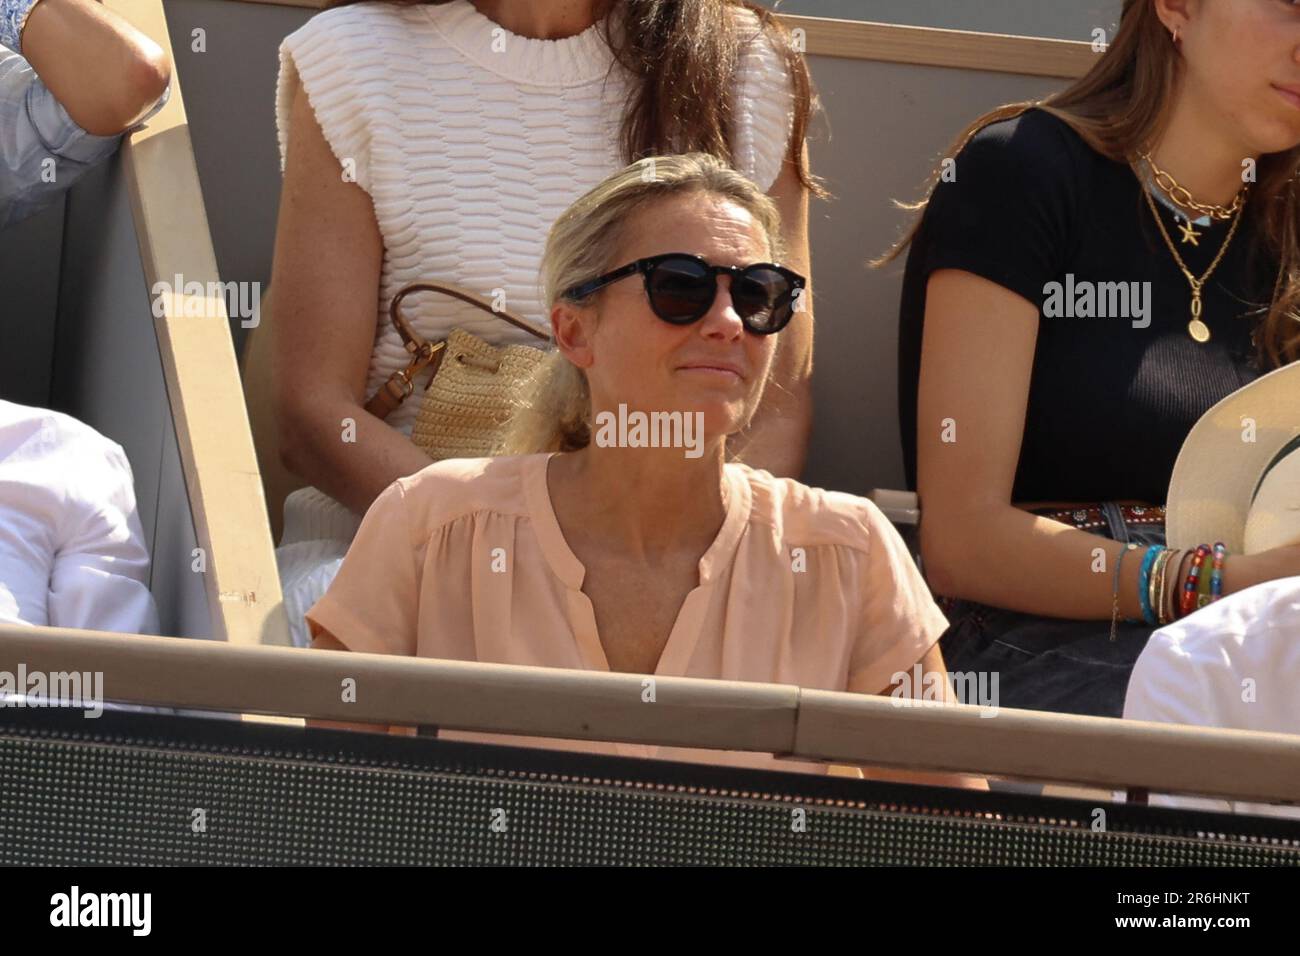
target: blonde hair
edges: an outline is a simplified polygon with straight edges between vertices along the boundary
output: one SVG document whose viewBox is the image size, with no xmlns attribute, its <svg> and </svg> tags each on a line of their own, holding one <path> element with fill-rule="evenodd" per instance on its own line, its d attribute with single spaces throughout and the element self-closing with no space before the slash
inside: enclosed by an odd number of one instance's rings
<svg viewBox="0 0 1300 956">
<path fill-rule="evenodd" d="M 550 228 L 540 267 L 541 300 L 549 312 L 565 291 L 623 264 L 610 261 L 621 249 L 626 225 L 632 215 L 645 207 L 671 197 L 696 192 L 724 198 L 749 212 L 765 233 L 772 260 L 780 262 L 785 253 L 780 236 L 780 215 L 773 201 L 751 181 L 711 154 L 699 152 L 641 159 L 610 176 L 572 204 Z M 496 453 L 506 455 L 579 450 L 591 441 L 591 397 L 585 374 L 557 350 L 544 360 L 522 390 Z"/>
</svg>

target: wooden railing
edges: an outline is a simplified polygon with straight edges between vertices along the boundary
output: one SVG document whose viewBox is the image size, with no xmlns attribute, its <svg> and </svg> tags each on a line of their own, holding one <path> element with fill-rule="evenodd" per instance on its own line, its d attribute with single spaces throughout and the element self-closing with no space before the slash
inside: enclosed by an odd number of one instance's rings
<svg viewBox="0 0 1300 956">
<path fill-rule="evenodd" d="M 1300 736 L 1191 727 L 1013 710 L 960 705 L 904 706 L 894 698 L 803 689 L 796 686 L 655 676 L 655 703 L 645 703 L 642 675 L 412 658 L 289 648 L 232 646 L 212 642 L 0 625 L 0 672 L 101 672 L 105 699 L 164 706 L 393 725 L 425 725 L 480 732 L 759 752 L 838 763 L 983 774 L 1260 801 L 1300 801 Z M 347 678 L 355 682 L 355 699 L 347 703 L 341 690 Z"/>
<path fill-rule="evenodd" d="M 213 636 L 237 644 L 290 643 L 262 486 L 254 450 L 224 300 L 205 297 L 199 308 L 190 308 L 190 297 L 177 289 L 162 302 L 162 315 L 154 320 L 197 539 L 204 552 L 206 594 L 213 619 Z M 178 78 L 174 77 L 168 105 L 122 144 L 123 164 L 147 287 L 161 281 L 171 286 L 177 274 L 204 287 L 219 280 Z M 106 0 L 106 4 L 172 54 L 161 0 Z"/>
</svg>

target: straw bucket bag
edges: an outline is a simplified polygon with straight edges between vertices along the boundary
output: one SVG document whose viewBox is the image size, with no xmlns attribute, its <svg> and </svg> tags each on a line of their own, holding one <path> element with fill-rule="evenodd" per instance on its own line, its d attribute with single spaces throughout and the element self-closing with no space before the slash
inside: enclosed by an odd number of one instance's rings
<svg viewBox="0 0 1300 956">
<path fill-rule="evenodd" d="M 432 283 L 413 283 L 403 288 L 392 300 L 389 313 L 411 358 L 407 367 L 394 373 L 368 401 L 365 410 L 383 419 L 393 412 L 414 390 L 413 377 L 427 367 L 434 369 L 411 433 L 412 441 L 435 460 L 489 456 L 496 447 L 521 389 L 547 353 L 542 349 L 523 345 L 495 346 L 462 329 L 453 329 L 445 340 L 433 344 L 423 339 L 401 315 L 401 302 L 410 293 L 426 291 L 444 293 L 479 308 L 543 340 L 551 340 L 545 332 L 506 310 L 498 310 L 472 293 L 455 286 Z"/>
</svg>

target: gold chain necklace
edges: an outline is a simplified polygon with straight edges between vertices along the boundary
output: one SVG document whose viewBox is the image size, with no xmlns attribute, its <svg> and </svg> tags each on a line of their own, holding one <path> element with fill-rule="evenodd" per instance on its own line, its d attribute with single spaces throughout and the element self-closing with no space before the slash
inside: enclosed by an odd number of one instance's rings
<svg viewBox="0 0 1300 956">
<path fill-rule="evenodd" d="M 1204 274 L 1198 278 L 1193 275 L 1180 255 L 1164 224 L 1154 200 L 1149 190 L 1142 187 L 1142 192 L 1145 197 L 1163 237 L 1176 262 L 1192 288 L 1191 319 L 1188 326 L 1188 331 L 1192 338 L 1199 343 L 1208 342 L 1211 336 L 1210 329 L 1201 318 L 1203 309 L 1202 292 L 1204 285 L 1219 265 L 1234 237 L 1241 222 L 1243 205 L 1239 204 L 1231 228 L 1220 250 Z"/>
<path fill-rule="evenodd" d="M 1208 216 L 1217 221 L 1227 221 L 1237 214 L 1244 204 L 1248 186 L 1243 186 L 1230 206 L 1202 203 L 1197 200 L 1167 172 L 1156 165 L 1149 152 L 1143 152 L 1138 155 L 1148 166 L 1152 174 L 1152 178 L 1161 189 L 1176 205 Z"/>
</svg>

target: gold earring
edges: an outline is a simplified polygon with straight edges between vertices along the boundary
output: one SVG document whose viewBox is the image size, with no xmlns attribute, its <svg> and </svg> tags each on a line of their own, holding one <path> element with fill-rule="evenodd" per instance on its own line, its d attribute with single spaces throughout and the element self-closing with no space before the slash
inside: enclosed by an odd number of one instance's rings
<svg viewBox="0 0 1300 956">
<path fill-rule="evenodd" d="M 1179 41 L 1179 28 L 1175 26 L 1172 36 L 1174 45 L 1177 46 Z"/>
</svg>

